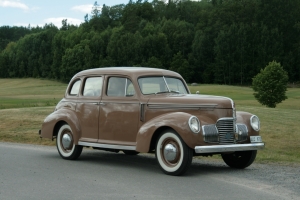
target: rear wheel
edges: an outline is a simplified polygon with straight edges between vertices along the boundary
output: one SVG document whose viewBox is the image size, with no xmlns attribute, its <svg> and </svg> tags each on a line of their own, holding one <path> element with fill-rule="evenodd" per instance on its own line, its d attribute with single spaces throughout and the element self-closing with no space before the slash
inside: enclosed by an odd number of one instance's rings
<svg viewBox="0 0 300 200">
<path fill-rule="evenodd" d="M 73 134 L 71 127 L 67 124 L 63 124 L 65 125 L 61 126 L 58 132 L 57 137 L 56 144 L 58 151 L 60 155 L 63 159 L 72 160 L 73 160 L 77 159 L 80 155 L 83 147 L 79 145 L 75 145 L 74 141 Z"/>
<path fill-rule="evenodd" d="M 175 131 L 171 130 L 167 130 L 160 135 L 157 141 L 156 146 L 155 153 L 157 161 L 162 171 L 166 174 L 171 175 L 175 175 L 175 176 L 184 174 L 190 166 L 192 161 L 193 152 L 191 148 L 189 148 Z"/>
<path fill-rule="evenodd" d="M 251 165 L 254 161 L 256 157 L 257 151 L 255 150 L 251 151 L 243 151 L 235 152 L 231 154 L 222 154 L 222 158 L 223 160 L 229 167 L 241 169 L 245 168 Z"/>
</svg>

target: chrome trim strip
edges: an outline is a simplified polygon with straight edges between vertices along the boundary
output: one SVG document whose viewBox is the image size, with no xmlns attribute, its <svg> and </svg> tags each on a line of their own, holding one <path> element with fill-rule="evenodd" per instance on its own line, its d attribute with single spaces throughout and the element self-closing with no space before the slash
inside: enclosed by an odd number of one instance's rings
<svg viewBox="0 0 300 200">
<path fill-rule="evenodd" d="M 220 121 L 233 120 L 235 119 L 232 117 L 222 117 L 224 118 L 219 118 L 216 123 L 216 124 Z"/>
<path fill-rule="evenodd" d="M 225 145 L 221 145 L 203 146 L 197 146 L 193 149 L 195 149 L 195 153 L 218 153 L 225 152 L 242 151 L 259 150 L 264 148 L 266 144 L 262 143 L 256 143 L 254 144 L 241 144 Z"/>
<path fill-rule="evenodd" d="M 218 96 L 216 97 L 221 97 L 226 99 L 229 100 L 230 100 L 232 107 L 233 108 L 235 108 L 235 106 L 234 102 L 231 98 L 223 96 Z"/>
<path fill-rule="evenodd" d="M 78 145 L 85 146 L 95 147 L 102 148 L 113 149 L 128 150 L 136 150 L 136 146 L 132 146 L 118 145 L 105 144 L 99 143 L 95 143 L 83 142 L 79 141 L 78 144 Z"/>
<path fill-rule="evenodd" d="M 114 99 L 114 101 L 110 100 L 109 101 L 105 99 L 106 100 L 104 100 L 100 103 L 101 105 L 110 104 L 138 104 L 138 105 L 141 103 L 134 101 L 134 99 L 130 102 L 124 102 L 126 101 L 120 102 L 118 102 L 118 101 Z"/>
<path fill-rule="evenodd" d="M 95 104 L 96 106 L 96 103 L 100 103 L 100 99 L 99 101 L 90 101 L 86 100 L 88 101 L 79 101 L 75 103 L 88 104 Z M 71 102 L 69 101 L 63 101 L 66 102 Z"/>
<path fill-rule="evenodd" d="M 200 104 L 196 105 L 184 104 L 147 104 L 148 108 L 151 109 L 192 109 L 209 108 L 213 109 L 215 108 L 219 105 L 217 104 Z"/>
</svg>

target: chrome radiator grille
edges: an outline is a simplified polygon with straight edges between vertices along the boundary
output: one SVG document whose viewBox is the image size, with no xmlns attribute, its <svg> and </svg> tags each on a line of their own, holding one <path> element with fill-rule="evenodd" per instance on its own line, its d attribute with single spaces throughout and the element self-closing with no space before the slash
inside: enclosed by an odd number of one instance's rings
<svg viewBox="0 0 300 200">
<path fill-rule="evenodd" d="M 235 140 L 234 134 L 235 132 L 234 127 L 235 129 L 234 119 L 232 118 L 222 118 L 217 121 L 216 126 L 218 130 L 219 136 L 219 143 L 222 144 L 230 144 L 234 143 L 234 138 Z"/>
<path fill-rule="evenodd" d="M 206 125 L 202 126 L 204 138 L 205 142 L 214 143 L 218 142 L 219 138 L 217 127 L 213 124 L 214 125 Z"/>
<path fill-rule="evenodd" d="M 220 118 L 217 122 L 216 124 L 206 125 L 202 126 L 203 135 L 204 137 L 204 141 L 210 143 L 229 144 L 233 144 L 244 140 L 247 139 L 248 133 L 248 131 L 246 125 L 242 124 L 236 124 L 234 118 Z M 237 136 L 235 133 L 238 131 L 238 132 Z"/>
<path fill-rule="evenodd" d="M 238 134 L 238 141 L 243 141 L 247 140 L 248 136 L 248 130 L 246 125 L 244 124 L 237 124 L 236 127 L 237 131 L 236 131 Z"/>
</svg>

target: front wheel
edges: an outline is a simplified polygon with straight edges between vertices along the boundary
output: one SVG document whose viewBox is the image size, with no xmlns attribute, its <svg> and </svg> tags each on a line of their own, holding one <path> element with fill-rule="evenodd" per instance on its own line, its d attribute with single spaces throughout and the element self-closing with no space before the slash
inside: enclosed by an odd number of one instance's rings
<svg viewBox="0 0 300 200">
<path fill-rule="evenodd" d="M 235 152 L 231 154 L 223 154 L 221 155 L 224 162 L 230 167 L 234 168 L 243 169 L 251 165 L 254 161 L 256 157 L 257 151 L 255 150 L 251 151 L 243 151 Z"/>
<path fill-rule="evenodd" d="M 167 130 L 160 135 L 157 141 L 156 146 L 155 153 L 157 161 L 162 171 L 166 174 L 175 176 L 184 174 L 190 166 L 192 161 L 193 152 L 191 148 L 189 148 L 177 134 L 172 130 Z"/>
<path fill-rule="evenodd" d="M 79 145 L 75 145 L 73 137 L 73 133 L 71 127 L 67 124 L 63 124 L 65 125 L 61 126 L 58 132 L 57 137 L 56 144 L 58 151 L 60 155 L 63 159 L 72 160 L 73 160 L 77 159 L 80 155 L 83 147 Z"/>
</svg>

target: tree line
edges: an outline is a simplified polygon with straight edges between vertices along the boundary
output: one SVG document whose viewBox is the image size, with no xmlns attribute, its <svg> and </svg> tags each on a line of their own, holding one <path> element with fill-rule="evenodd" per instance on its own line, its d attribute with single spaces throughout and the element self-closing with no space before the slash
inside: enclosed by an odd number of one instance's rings
<svg viewBox="0 0 300 200">
<path fill-rule="evenodd" d="M 157 0 L 151 2 L 139 0 L 135 1 L 129 0 L 128 4 L 123 4 L 112 6 L 100 6 L 95 2 L 91 14 L 84 15 L 84 23 L 78 26 L 68 24 L 67 20 L 63 20 L 61 29 L 52 24 L 46 24 L 42 27 L 14 27 L 4 26 L 0 27 L 0 77 L 4 78 L 15 77 L 35 77 L 55 79 L 68 82 L 75 73 L 84 69 L 113 66 L 139 66 L 169 69 L 178 72 L 189 82 L 227 84 L 251 84 L 253 77 L 270 62 L 274 60 L 281 63 L 289 77 L 289 82 L 300 82 L 300 0 L 209 0 L 193 1 L 181 0 L 164 2 Z"/>
</svg>

